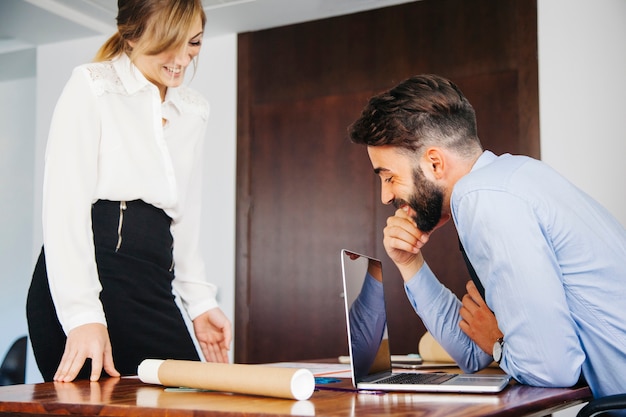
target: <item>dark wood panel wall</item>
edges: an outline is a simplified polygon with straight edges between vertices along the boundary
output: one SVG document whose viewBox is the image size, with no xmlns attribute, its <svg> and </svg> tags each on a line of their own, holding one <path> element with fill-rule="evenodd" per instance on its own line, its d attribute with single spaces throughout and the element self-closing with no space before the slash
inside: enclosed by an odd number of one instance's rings
<svg viewBox="0 0 626 417">
<path fill-rule="evenodd" d="M 393 354 L 414 352 L 425 329 L 405 298 L 401 278 L 382 248 L 382 229 L 392 209 L 380 203 L 378 178 L 373 174 L 365 149 L 349 142 L 346 129 L 359 115 L 368 98 L 416 73 L 437 73 L 455 81 L 477 109 L 479 133 L 485 147 L 497 153 L 510 152 L 539 157 L 536 0 L 424 0 L 362 13 L 238 35 L 238 120 L 235 360 L 242 364 L 330 357 L 347 353 L 339 257 L 341 247 L 376 256 L 383 260 L 388 301 L 390 343 Z M 424 252 L 427 260 L 441 281 L 461 297 L 469 277 L 459 253 L 454 225 L 450 224 L 435 233 Z"/>
</svg>

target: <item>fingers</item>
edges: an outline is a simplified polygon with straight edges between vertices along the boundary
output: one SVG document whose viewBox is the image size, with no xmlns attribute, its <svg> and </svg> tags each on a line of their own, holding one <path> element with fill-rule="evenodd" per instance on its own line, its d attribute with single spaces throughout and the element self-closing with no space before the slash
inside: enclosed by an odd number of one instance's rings
<svg viewBox="0 0 626 417">
<path fill-rule="evenodd" d="M 230 322 L 226 321 L 223 328 L 221 330 L 221 339 L 213 344 L 213 353 L 216 362 L 227 363 L 229 362 L 228 352 L 232 338 L 232 333 L 230 325 Z"/>
<path fill-rule="evenodd" d="M 222 350 L 225 351 L 229 351 L 230 349 L 230 345 L 232 341 L 232 330 L 230 324 L 230 322 L 227 322 L 223 329 L 223 334 L 224 336 L 222 346 Z"/>
<path fill-rule="evenodd" d="M 80 356 L 76 355 L 70 360 L 65 362 L 62 360 L 53 379 L 59 382 L 71 382 L 76 378 L 84 365 L 88 357 Z M 94 382 L 99 380 L 103 369 L 110 377 L 120 377 L 121 375 L 116 369 L 111 355 L 109 354 L 108 356 L 91 358 L 91 368 L 90 381 Z"/>
<path fill-rule="evenodd" d="M 206 343 L 204 352 L 205 354 L 205 359 L 210 362 L 219 362 L 219 357 L 216 353 L 216 349 L 214 344 L 212 342 L 211 344 L 207 344 Z"/>
<path fill-rule="evenodd" d="M 200 315 L 193 320 L 194 331 L 205 359 L 210 362 L 214 362 L 229 363 L 228 353 L 232 338 L 232 330 L 230 322 L 219 308 L 214 308 Z"/>
<path fill-rule="evenodd" d="M 230 349 L 230 345 L 232 340 L 232 335 L 230 326 L 228 326 L 228 327 L 224 329 L 224 339 L 220 347 L 221 348 L 222 360 L 223 362 L 228 363 L 229 361 L 228 353 Z"/>
<path fill-rule="evenodd" d="M 462 331 L 468 336 L 471 338 L 472 338 L 472 330 L 470 325 L 464 320 L 462 320 L 459 322 L 459 326 Z"/>
<path fill-rule="evenodd" d="M 461 318 L 466 322 L 471 322 L 473 318 L 474 313 L 478 308 L 469 295 L 465 295 L 462 299 L 462 305 L 459 311 Z"/>
<path fill-rule="evenodd" d="M 461 330 L 481 348 L 486 353 L 490 354 L 493 341 L 502 336 L 502 333 L 498 327 L 498 323 L 494 314 L 489 308 L 481 296 L 473 282 L 469 281 L 466 285 L 467 292 L 462 299 L 462 305 L 459 312 L 462 319 L 458 324 Z"/>
<path fill-rule="evenodd" d="M 221 362 L 221 356 L 219 350 L 218 344 L 214 342 L 215 343 L 211 343 L 207 344 L 207 350 L 209 358 L 207 359 L 211 362 Z"/>
<path fill-rule="evenodd" d="M 120 374 L 115 367 L 112 354 L 112 349 L 110 345 L 109 345 L 107 349 L 105 350 L 104 355 L 104 364 L 103 362 L 104 369 L 107 374 L 112 377 L 118 377 L 122 376 Z"/>
<path fill-rule="evenodd" d="M 476 303 L 480 305 L 485 304 L 485 301 L 476 287 L 476 284 L 474 284 L 474 281 L 468 281 L 466 285 L 465 284 L 465 289 L 467 289 L 467 292 L 472 298 Z"/>
<path fill-rule="evenodd" d="M 485 303 L 485 302 L 473 281 L 470 280 L 466 285 L 466 289 L 468 293 L 467 295 L 469 295 L 474 302 L 475 303 L 480 307 L 486 304 Z"/>
<path fill-rule="evenodd" d="M 393 216 L 389 217 L 384 231 L 384 243 L 386 248 L 405 251 L 412 253 L 417 253 L 427 242 L 429 238 L 429 234 L 423 232 L 418 229 L 413 219 L 408 215 L 404 209 L 398 209 Z"/>
<path fill-rule="evenodd" d="M 427 242 L 431 232 L 424 232 L 418 228 L 414 217 L 415 213 L 407 206 L 400 207 L 402 208 L 397 209 L 393 216 L 388 219 L 398 219 L 402 222 L 401 224 L 406 227 L 406 230 L 410 231 L 412 235 L 414 235 L 418 241 L 424 244 Z"/>
<path fill-rule="evenodd" d="M 99 378 L 102 372 L 103 364 L 103 357 L 101 356 L 97 356 L 93 358 L 92 357 L 91 366 L 91 370 L 90 381 L 94 382 L 99 380 Z"/>
<path fill-rule="evenodd" d="M 229 322 L 226 322 L 223 328 L 215 332 L 210 343 L 207 343 L 208 347 L 208 351 L 212 362 L 229 363 L 228 353 L 231 340 L 232 336 Z"/>
<path fill-rule="evenodd" d="M 459 312 L 462 319 L 462 321 L 458 324 L 465 333 L 471 336 L 471 324 L 474 320 L 474 316 L 480 311 L 481 307 L 484 303 L 475 285 L 471 280 L 466 285 L 467 293 L 462 298 L 462 305 Z"/>
<path fill-rule="evenodd" d="M 66 350 L 64 353 L 53 379 L 60 382 L 69 382 L 74 380 L 80 371 L 87 357 L 74 350 L 68 350 L 66 346 Z"/>
<path fill-rule="evenodd" d="M 228 353 L 228 349 L 224 347 L 224 343 L 220 341 L 221 342 L 207 343 L 201 343 L 201 347 L 203 354 L 208 362 L 227 363 L 229 362 Z"/>
<path fill-rule="evenodd" d="M 93 357 L 79 354 L 78 352 L 66 352 L 64 355 L 54 376 L 54 381 L 63 382 L 71 382 L 76 378 L 83 367 L 87 359 L 91 359 L 91 366 L 90 381 L 98 381 L 104 369 L 107 374 L 112 377 L 119 377 L 120 373 L 115 368 L 111 352 L 108 352 L 108 355 L 94 355 Z"/>
<path fill-rule="evenodd" d="M 224 363 L 228 363 L 229 361 L 227 350 L 226 351 L 223 347 L 223 342 L 222 342 L 215 344 L 211 347 L 213 347 L 213 352 L 214 360 L 215 362 Z"/>
<path fill-rule="evenodd" d="M 482 308 L 486 306 L 486 305 L 472 280 L 467 282 L 466 286 L 467 292 L 462 298 L 462 306 L 460 310 L 460 314 L 462 318 L 468 321 L 471 321 L 474 315 Z"/>
<path fill-rule="evenodd" d="M 102 324 L 98 323 L 90 323 L 75 328 L 70 331 L 67 338 L 64 352 L 56 372 L 53 379 L 62 382 L 69 382 L 75 379 L 83 367 L 87 359 L 91 358 L 91 368 L 90 381 L 97 381 L 102 373 L 103 367 L 110 376 L 119 376 L 119 372 L 115 369 L 113 362 L 111 345 L 106 327 Z"/>
<path fill-rule="evenodd" d="M 402 278 L 406 281 L 410 280 L 418 270 L 422 267 L 424 260 L 420 249 L 425 245 L 429 238 L 429 234 L 423 232 L 418 229 L 415 222 L 410 216 L 408 212 L 409 208 L 405 206 L 395 211 L 395 214 L 387 219 L 387 224 L 384 231 L 383 245 L 388 255 L 393 261 L 400 271 Z"/>
<path fill-rule="evenodd" d="M 108 338 L 102 355 L 95 354 L 92 358 L 91 372 L 90 381 L 98 381 L 103 369 L 104 368 L 108 375 L 116 377 L 121 375 L 119 373 L 115 368 L 113 362 L 112 353 L 112 349 Z"/>
</svg>

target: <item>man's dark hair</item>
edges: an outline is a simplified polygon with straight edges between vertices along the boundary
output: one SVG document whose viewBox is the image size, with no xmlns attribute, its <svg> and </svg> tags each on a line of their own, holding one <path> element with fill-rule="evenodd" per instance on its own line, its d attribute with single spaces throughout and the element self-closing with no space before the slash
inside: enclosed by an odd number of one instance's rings
<svg viewBox="0 0 626 417">
<path fill-rule="evenodd" d="M 435 75 L 418 75 L 408 79 L 388 91 L 372 97 L 359 118 L 348 128 L 351 139 L 354 143 L 372 146 L 393 145 L 413 153 L 418 153 L 427 146 L 442 146 L 454 150 L 462 155 L 474 154 L 477 149 L 482 149 L 477 133 L 474 109 L 457 86 L 445 78 Z"/>
</svg>

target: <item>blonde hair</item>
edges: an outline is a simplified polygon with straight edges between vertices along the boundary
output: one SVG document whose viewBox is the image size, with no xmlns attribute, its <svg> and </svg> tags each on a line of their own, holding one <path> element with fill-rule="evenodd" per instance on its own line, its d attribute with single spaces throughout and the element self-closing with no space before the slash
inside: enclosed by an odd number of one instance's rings
<svg viewBox="0 0 626 417">
<path fill-rule="evenodd" d="M 200 0 L 118 0 L 117 32 L 102 45 L 94 58 L 96 62 L 111 60 L 122 53 L 126 53 L 132 61 L 135 57 L 142 54 L 155 55 L 168 50 L 180 48 L 187 42 L 188 30 L 198 15 L 201 19 L 203 29 L 207 20 Z M 135 48 L 131 47 L 129 42 L 135 42 Z"/>
</svg>

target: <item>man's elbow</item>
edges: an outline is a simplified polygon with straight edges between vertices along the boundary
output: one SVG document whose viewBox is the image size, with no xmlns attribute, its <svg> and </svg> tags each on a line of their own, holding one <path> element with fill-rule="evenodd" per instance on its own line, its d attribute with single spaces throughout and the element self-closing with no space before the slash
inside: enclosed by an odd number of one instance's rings
<svg viewBox="0 0 626 417">
<path fill-rule="evenodd" d="M 520 371 L 513 374 L 512 375 L 514 379 L 523 384 L 539 387 L 558 388 L 570 387 L 576 385 L 580 379 L 580 370 L 565 371 L 564 369 L 544 369 L 534 372 Z"/>
</svg>

